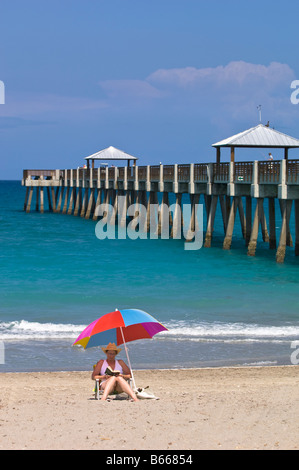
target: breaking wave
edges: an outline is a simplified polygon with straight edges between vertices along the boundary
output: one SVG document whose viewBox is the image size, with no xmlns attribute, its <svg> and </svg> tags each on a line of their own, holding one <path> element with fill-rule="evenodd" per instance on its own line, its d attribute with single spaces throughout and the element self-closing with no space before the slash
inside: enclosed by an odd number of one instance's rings
<svg viewBox="0 0 299 470">
<path fill-rule="evenodd" d="M 299 324 L 290 324 L 277 326 L 239 323 L 169 321 L 165 326 L 170 330 L 159 334 L 154 338 L 161 341 L 166 340 L 184 341 L 227 342 L 283 342 L 298 338 L 299 340 Z M 19 321 L 5 322 L 0 322 L 0 340 L 13 340 L 17 341 L 63 339 L 69 340 L 76 339 L 87 325 L 82 324 L 80 325 L 56 323 L 49 323 L 31 322 L 24 320 Z"/>
</svg>

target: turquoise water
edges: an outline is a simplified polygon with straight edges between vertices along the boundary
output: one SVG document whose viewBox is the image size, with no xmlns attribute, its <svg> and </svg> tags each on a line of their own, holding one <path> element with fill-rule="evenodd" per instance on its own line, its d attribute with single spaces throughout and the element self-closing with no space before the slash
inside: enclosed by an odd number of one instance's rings
<svg viewBox="0 0 299 470">
<path fill-rule="evenodd" d="M 299 339 L 299 308 L 298 285 L 299 258 L 294 256 L 294 249 L 288 248 L 284 265 L 275 264 L 275 254 L 260 239 L 255 258 L 247 256 L 238 221 L 231 251 L 222 250 L 223 227 L 218 209 L 212 248 L 193 251 L 184 251 L 184 240 L 108 240 L 99 240 L 95 235 L 96 222 L 69 215 L 31 212 L 27 215 L 23 210 L 25 191 L 19 181 L 0 181 L 0 300 L 0 337 L 5 353 L 5 364 L 0 365 L 0 371 L 57 370 L 88 370 L 100 355 L 100 351 L 72 348 L 72 344 L 84 327 L 98 317 L 117 308 L 139 308 L 148 312 L 169 328 L 169 332 L 157 335 L 154 339 L 135 342 L 128 345 L 133 368 L 195 367 L 248 364 L 290 364 L 291 342 Z"/>
</svg>

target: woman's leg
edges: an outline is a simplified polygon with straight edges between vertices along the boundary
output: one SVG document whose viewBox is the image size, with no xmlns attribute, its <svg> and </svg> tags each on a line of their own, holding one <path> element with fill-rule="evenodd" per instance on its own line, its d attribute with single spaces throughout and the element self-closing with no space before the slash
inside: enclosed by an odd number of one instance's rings
<svg viewBox="0 0 299 470">
<path fill-rule="evenodd" d="M 101 400 L 106 400 L 107 398 L 107 397 L 115 387 L 116 383 L 116 377 L 112 377 L 108 379 L 103 386 L 103 388 L 104 392 L 102 397 Z"/>
<path fill-rule="evenodd" d="M 128 394 L 134 401 L 138 401 L 138 400 L 135 394 L 128 383 L 124 378 L 120 377 L 114 377 L 116 378 L 117 386 L 118 391 L 122 391 Z"/>
</svg>

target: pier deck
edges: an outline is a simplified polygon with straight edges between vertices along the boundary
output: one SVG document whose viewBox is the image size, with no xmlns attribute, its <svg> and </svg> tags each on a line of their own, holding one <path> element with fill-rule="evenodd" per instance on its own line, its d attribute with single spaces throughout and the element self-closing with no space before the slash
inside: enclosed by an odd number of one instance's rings
<svg viewBox="0 0 299 470">
<path fill-rule="evenodd" d="M 168 193 L 175 193 L 176 204 L 180 205 L 182 194 L 186 193 L 190 195 L 190 203 L 194 209 L 202 194 L 208 217 L 204 243 L 206 248 L 211 247 L 216 209 L 219 201 L 223 221 L 224 233 L 223 248 L 230 250 L 237 211 L 239 212 L 243 236 L 246 243 L 248 256 L 255 256 L 258 235 L 260 226 L 264 241 L 269 242 L 270 249 L 276 249 L 276 260 L 280 263 L 284 262 L 286 246 L 293 246 L 289 225 L 292 209 L 295 216 L 295 255 L 299 256 L 299 159 L 285 159 L 263 162 L 259 161 L 185 164 L 100 168 L 53 170 L 24 170 L 22 184 L 27 188 L 24 206 L 26 213 L 31 211 L 34 190 L 36 191 L 36 209 L 43 213 L 45 205 L 44 191 L 45 187 L 50 210 L 90 218 L 97 221 L 96 207 L 104 201 L 116 207 L 118 195 L 127 196 L 130 202 L 139 202 L 146 206 L 158 200 L 157 194 L 162 192 L 162 201 L 168 205 Z M 276 241 L 276 229 L 275 202 L 277 198 L 281 213 L 281 221 L 279 241 Z M 264 208 L 264 199 L 268 199 L 269 214 L 266 219 Z M 193 211 L 192 229 L 195 230 L 195 212 Z M 254 198 L 256 202 L 254 214 L 252 212 Z"/>
</svg>

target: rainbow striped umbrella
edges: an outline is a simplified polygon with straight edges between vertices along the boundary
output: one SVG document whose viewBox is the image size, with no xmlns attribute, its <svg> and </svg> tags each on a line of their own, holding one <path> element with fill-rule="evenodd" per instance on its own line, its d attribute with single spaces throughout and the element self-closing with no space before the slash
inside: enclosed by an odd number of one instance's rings
<svg viewBox="0 0 299 470">
<path fill-rule="evenodd" d="M 118 345 L 124 344 L 125 350 L 130 368 L 135 391 L 137 390 L 135 381 L 126 345 L 126 342 L 134 341 L 140 339 L 151 338 L 156 334 L 162 331 L 167 331 L 167 328 L 165 327 L 153 317 L 144 311 L 136 309 L 130 309 L 118 310 L 118 309 L 100 317 L 85 328 L 73 344 L 73 346 L 81 345 L 84 349 L 114 343 Z"/>
<path fill-rule="evenodd" d="M 156 334 L 162 331 L 167 331 L 167 329 L 153 317 L 144 311 L 136 309 L 130 309 L 118 310 L 105 314 L 86 327 L 76 340 L 73 345 L 81 345 L 84 349 L 108 344 L 110 342 L 119 345 L 124 344 L 128 342 L 147 338 L 151 338 Z"/>
</svg>

